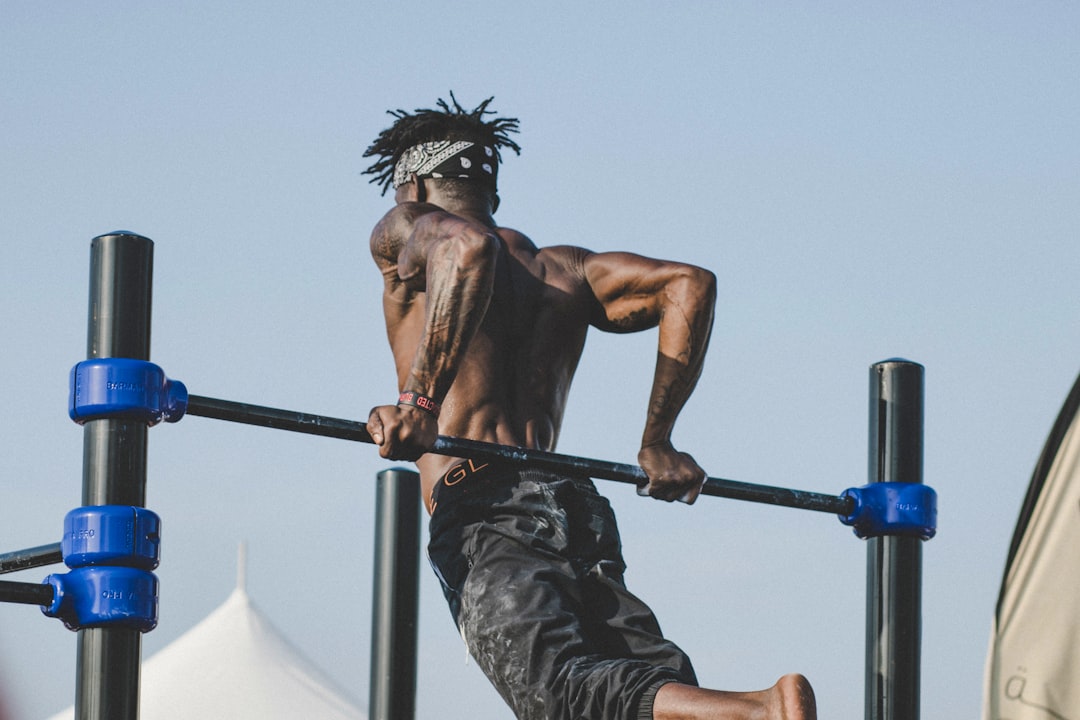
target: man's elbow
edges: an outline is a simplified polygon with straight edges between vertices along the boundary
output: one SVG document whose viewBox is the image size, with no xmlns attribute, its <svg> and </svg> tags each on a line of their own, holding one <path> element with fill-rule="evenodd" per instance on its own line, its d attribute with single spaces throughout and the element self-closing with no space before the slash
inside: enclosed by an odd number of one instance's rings
<svg viewBox="0 0 1080 720">
<path fill-rule="evenodd" d="M 482 267 L 493 264 L 499 247 L 499 238 L 493 233 L 470 228 L 456 234 L 446 245 L 446 252 L 459 267 L 468 268 Z"/>
<path fill-rule="evenodd" d="M 717 294 L 717 279 L 715 273 L 700 267 L 689 265 L 683 265 L 679 270 L 670 287 L 673 292 L 681 298 L 694 306 L 704 308 L 711 308 L 715 305 Z"/>
</svg>

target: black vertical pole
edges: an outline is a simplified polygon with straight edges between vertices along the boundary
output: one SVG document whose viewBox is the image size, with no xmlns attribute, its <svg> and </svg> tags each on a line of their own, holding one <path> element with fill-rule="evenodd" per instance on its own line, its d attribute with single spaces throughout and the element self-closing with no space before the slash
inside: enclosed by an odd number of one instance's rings
<svg viewBox="0 0 1080 720">
<path fill-rule="evenodd" d="M 91 247 L 91 262 L 87 354 L 90 359 L 116 357 L 149 360 L 153 243 L 146 238 L 123 231 L 94 238 Z M 75 716 L 77 720 L 138 720 L 141 638 L 139 630 L 124 628 L 93 628 L 79 630 L 77 666 Z M 115 419 L 99 419 L 85 423 L 82 505 L 145 505 L 147 424 Z"/>
<path fill-rule="evenodd" d="M 396 468 L 378 473 L 375 534 L 374 593 L 373 607 L 369 713 L 369 720 L 409 720 L 415 717 L 420 531 L 420 486 L 418 474 L 412 471 Z"/>
<path fill-rule="evenodd" d="M 918 720 L 920 713 L 920 687 L 922 540 L 912 537 L 885 536 L 869 538 L 867 561 L 867 610 L 865 719 L 870 720 Z M 887 360 L 870 367 L 869 436 L 869 482 L 923 483 L 923 426 L 924 368 L 916 363 L 900 360 Z"/>
</svg>

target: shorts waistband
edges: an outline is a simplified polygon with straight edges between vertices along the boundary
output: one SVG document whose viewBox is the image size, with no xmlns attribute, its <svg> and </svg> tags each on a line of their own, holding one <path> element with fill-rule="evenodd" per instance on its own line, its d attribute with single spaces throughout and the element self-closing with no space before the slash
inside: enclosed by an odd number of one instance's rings
<svg viewBox="0 0 1080 720">
<path fill-rule="evenodd" d="M 500 470 L 504 472 L 508 469 L 506 465 L 469 459 L 450 467 L 436 482 L 433 488 L 431 496 L 431 512 L 434 512 L 441 498 L 445 499 L 475 493 L 488 486 L 500 476 Z"/>
</svg>

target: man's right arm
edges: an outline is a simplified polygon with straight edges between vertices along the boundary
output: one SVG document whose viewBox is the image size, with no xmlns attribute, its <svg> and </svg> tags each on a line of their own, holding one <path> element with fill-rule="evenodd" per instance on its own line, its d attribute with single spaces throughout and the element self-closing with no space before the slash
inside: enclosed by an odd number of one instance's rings
<svg viewBox="0 0 1080 720">
<path fill-rule="evenodd" d="M 689 454 L 676 451 L 671 442 L 671 435 L 676 419 L 692 392 L 700 375 L 711 332 L 716 294 L 716 279 L 711 272 L 691 265 L 657 260 L 628 253 L 603 253 L 586 255 L 582 263 L 585 277 L 597 301 L 597 310 L 592 323 L 599 328 L 616 332 L 633 332 L 659 327 L 658 353 L 638 462 L 649 477 L 648 494 L 661 499 L 695 501 L 706 475 Z"/>
</svg>

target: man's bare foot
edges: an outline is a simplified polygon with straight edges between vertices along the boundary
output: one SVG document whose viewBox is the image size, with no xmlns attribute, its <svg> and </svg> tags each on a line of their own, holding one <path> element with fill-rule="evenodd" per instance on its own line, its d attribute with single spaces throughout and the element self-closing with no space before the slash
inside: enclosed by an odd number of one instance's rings
<svg viewBox="0 0 1080 720">
<path fill-rule="evenodd" d="M 774 686 L 766 690 L 753 692 L 737 692 L 719 691 L 674 683 L 662 686 L 655 697 L 653 708 L 653 720 L 817 720 L 816 703 L 813 691 L 808 681 L 802 675 L 792 674 L 781 677 Z"/>
<path fill-rule="evenodd" d="M 804 676 L 797 674 L 789 674 L 780 678 L 774 686 L 765 692 L 771 694 L 770 709 L 767 717 L 771 720 L 817 720 L 816 701 L 813 690 L 808 681 Z"/>
</svg>

